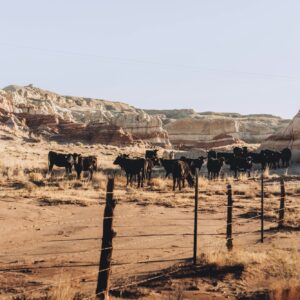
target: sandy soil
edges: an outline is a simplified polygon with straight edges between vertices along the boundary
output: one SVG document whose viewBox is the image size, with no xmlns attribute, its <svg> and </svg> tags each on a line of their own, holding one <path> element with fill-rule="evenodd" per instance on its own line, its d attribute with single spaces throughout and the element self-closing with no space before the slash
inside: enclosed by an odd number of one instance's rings
<svg viewBox="0 0 300 300">
<path fill-rule="evenodd" d="M 138 190 L 134 187 L 125 188 L 125 177 L 117 176 L 115 180 L 115 197 L 118 201 L 115 211 L 114 226 L 117 235 L 114 241 L 111 289 L 112 298 L 171 299 L 252 299 L 265 291 L 274 291 L 274 298 L 285 287 L 295 288 L 294 282 L 299 282 L 300 212 L 299 197 L 300 189 L 298 176 L 286 176 L 286 197 L 285 228 L 277 230 L 280 189 L 278 175 L 268 175 L 265 191 L 265 243 L 260 243 L 260 223 L 258 215 L 260 211 L 260 189 L 258 177 L 247 178 L 243 176 L 238 180 L 225 176 L 223 180 L 213 181 L 200 177 L 198 236 L 198 263 L 196 267 L 191 266 L 193 244 L 194 190 L 186 187 L 182 192 L 172 192 L 170 179 L 155 178 L 150 185 Z M 20 139 L 0 139 L 1 174 L 0 184 L 0 299 L 56 299 L 87 299 L 92 298 L 95 291 L 100 253 L 105 194 L 106 176 L 101 172 L 97 173 L 92 182 L 64 177 L 63 171 L 57 171 L 52 178 L 45 176 L 45 169 L 47 165 L 47 153 L 49 149 L 93 154 L 97 154 L 102 171 L 112 170 L 112 159 L 120 150 L 114 147 L 75 145 L 60 145 L 45 142 L 29 143 Z M 226 246 L 226 187 L 227 183 L 232 183 L 234 204 L 233 211 L 233 250 L 228 252 Z M 121 149 L 138 153 L 140 149 Z"/>
</svg>

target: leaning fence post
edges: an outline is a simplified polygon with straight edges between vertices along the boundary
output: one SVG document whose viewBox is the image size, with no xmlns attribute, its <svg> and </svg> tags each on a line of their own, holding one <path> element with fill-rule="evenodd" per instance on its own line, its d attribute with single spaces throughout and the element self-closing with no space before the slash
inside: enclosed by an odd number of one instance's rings
<svg viewBox="0 0 300 300">
<path fill-rule="evenodd" d="M 195 200 L 194 217 L 194 235 L 193 260 L 194 265 L 196 265 L 197 257 L 197 244 L 198 226 L 198 189 L 198 173 L 196 169 L 195 192 Z"/>
<path fill-rule="evenodd" d="M 281 193 L 280 196 L 280 201 L 279 218 L 278 227 L 281 228 L 283 228 L 284 221 L 285 205 L 285 187 L 284 180 L 282 177 L 280 180 Z"/>
<path fill-rule="evenodd" d="M 108 178 L 106 196 L 106 203 L 104 211 L 103 226 L 103 231 L 101 251 L 100 261 L 96 292 L 96 299 L 103 300 L 109 300 L 109 280 L 111 263 L 113 246 L 112 241 L 115 234 L 112 227 L 113 223 L 113 215 L 114 209 L 116 205 L 116 201 L 113 198 L 114 178 Z"/>
<path fill-rule="evenodd" d="M 264 241 L 264 175 L 262 170 L 261 179 L 261 243 L 265 242 Z"/>
<path fill-rule="evenodd" d="M 232 250 L 233 246 L 232 237 L 232 210 L 233 206 L 232 193 L 232 188 L 230 184 L 228 184 L 227 187 L 227 200 L 228 198 L 227 205 L 227 220 L 226 239 L 226 244 L 227 248 L 229 251 Z"/>
</svg>

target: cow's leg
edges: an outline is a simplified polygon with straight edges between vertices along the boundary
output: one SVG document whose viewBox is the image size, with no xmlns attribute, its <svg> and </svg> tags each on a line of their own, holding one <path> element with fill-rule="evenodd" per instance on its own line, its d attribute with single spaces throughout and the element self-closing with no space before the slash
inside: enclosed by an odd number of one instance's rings
<svg viewBox="0 0 300 300">
<path fill-rule="evenodd" d="M 176 179 L 173 175 L 173 191 L 175 191 L 176 185 Z"/>
<path fill-rule="evenodd" d="M 144 185 L 144 183 L 145 175 L 144 170 L 141 175 L 138 176 L 140 176 L 140 180 L 141 182 L 140 186 L 143 187 Z"/>
<path fill-rule="evenodd" d="M 48 171 L 50 174 L 51 175 L 53 175 L 53 168 L 54 164 L 50 163 L 49 162 Z"/>
<path fill-rule="evenodd" d="M 130 186 L 132 186 L 133 182 L 133 174 L 131 172 L 130 177 Z"/>
<path fill-rule="evenodd" d="M 141 177 L 141 187 L 143 187 L 143 185 L 145 178 L 147 174 L 147 172 L 146 174 L 144 170 L 142 170 Z"/>
<path fill-rule="evenodd" d="M 92 180 L 93 176 L 93 169 L 90 169 L 89 172 L 89 178 L 90 176 L 89 180 Z"/>
<path fill-rule="evenodd" d="M 141 177 L 140 173 L 137 174 L 138 182 L 138 187 L 137 185 L 138 188 L 141 187 Z"/>
<path fill-rule="evenodd" d="M 77 179 L 79 180 L 81 176 L 81 171 L 79 170 L 76 171 L 77 175 Z"/>
<path fill-rule="evenodd" d="M 179 191 L 181 191 L 181 179 L 180 178 L 176 179 L 178 180 L 178 183 Z"/>
</svg>

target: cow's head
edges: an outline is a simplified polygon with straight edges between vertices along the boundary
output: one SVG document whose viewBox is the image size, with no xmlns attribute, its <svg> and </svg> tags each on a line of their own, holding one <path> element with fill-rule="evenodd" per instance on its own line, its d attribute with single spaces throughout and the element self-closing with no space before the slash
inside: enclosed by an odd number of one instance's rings
<svg viewBox="0 0 300 300">
<path fill-rule="evenodd" d="M 119 155 L 118 155 L 113 163 L 115 165 L 121 165 L 119 166 L 123 165 L 124 161 L 130 156 L 126 154 L 121 154 Z"/>
<path fill-rule="evenodd" d="M 225 162 L 225 158 L 224 157 L 220 157 L 218 160 L 221 166 L 223 166 L 224 162 Z"/>
<path fill-rule="evenodd" d="M 217 154 L 216 151 L 212 150 L 209 150 L 207 153 L 207 157 L 210 158 L 217 158 Z"/>
</svg>

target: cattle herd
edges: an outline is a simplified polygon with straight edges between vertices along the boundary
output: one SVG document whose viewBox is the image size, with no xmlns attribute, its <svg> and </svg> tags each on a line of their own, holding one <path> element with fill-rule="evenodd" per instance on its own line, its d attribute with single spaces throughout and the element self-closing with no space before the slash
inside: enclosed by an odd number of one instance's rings
<svg viewBox="0 0 300 300">
<path fill-rule="evenodd" d="M 92 179 L 94 170 L 95 171 L 97 171 L 97 157 L 95 156 L 83 156 L 80 154 L 75 153 L 71 154 L 67 154 L 59 153 L 52 151 L 51 150 L 48 154 L 48 169 L 49 173 L 52 173 L 53 167 L 54 165 L 60 167 L 64 167 L 67 175 L 71 173 L 72 169 L 73 165 L 77 175 L 77 179 L 80 179 L 82 171 L 88 171 L 89 173 L 89 178 Z"/>
<path fill-rule="evenodd" d="M 249 177 L 254 164 L 258 164 L 261 170 L 270 169 L 276 169 L 282 167 L 287 168 L 289 166 L 292 154 L 290 148 L 284 148 L 281 152 L 269 150 L 262 150 L 259 152 L 252 152 L 248 151 L 247 147 L 235 147 L 232 152 L 217 152 L 213 150 L 208 151 L 206 157 L 201 156 L 195 159 L 187 158 L 183 156 L 178 159 L 173 158 L 159 158 L 157 154 L 158 150 L 146 150 L 144 158 L 137 157 L 133 158 L 126 154 L 121 154 L 117 156 L 113 163 L 120 166 L 125 172 L 127 180 L 126 186 L 136 180 L 138 187 L 143 187 L 145 179 L 149 183 L 151 179 L 154 166 L 160 166 L 164 168 L 166 178 L 172 173 L 173 183 L 173 190 L 184 187 L 186 180 L 190 187 L 194 186 L 194 179 L 196 172 L 201 170 L 203 164 L 206 162 L 208 178 L 215 179 L 219 177 L 222 168 L 226 163 L 236 178 L 241 171 L 247 173 Z M 49 171 L 51 174 L 54 165 L 65 168 L 66 174 L 70 174 L 73 166 L 77 174 L 77 178 L 80 179 L 81 173 L 85 171 L 89 172 L 89 178 L 92 180 L 93 172 L 97 170 L 97 156 L 83 156 L 77 153 L 69 154 L 64 154 L 51 151 L 48 154 L 48 161 Z"/>
</svg>

